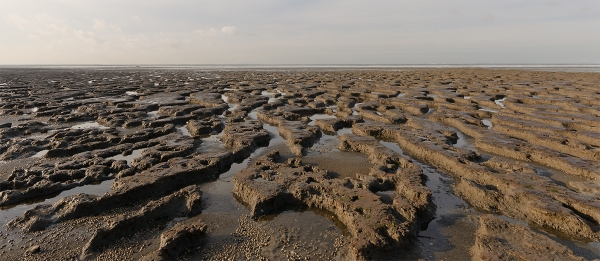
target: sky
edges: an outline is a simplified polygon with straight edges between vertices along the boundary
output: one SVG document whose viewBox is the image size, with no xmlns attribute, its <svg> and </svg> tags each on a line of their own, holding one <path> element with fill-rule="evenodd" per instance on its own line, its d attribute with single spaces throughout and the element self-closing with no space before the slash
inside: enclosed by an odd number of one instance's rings
<svg viewBox="0 0 600 261">
<path fill-rule="evenodd" d="M 228 0 L 212 1 L 194 0 L 1 0 L 0 8 L 0 64 L 9 65 L 36 64 L 471 64 L 475 63 L 496 64 L 600 64 L 600 1 L 596 0 L 418 0 L 374 1 L 342 0 Z"/>
</svg>

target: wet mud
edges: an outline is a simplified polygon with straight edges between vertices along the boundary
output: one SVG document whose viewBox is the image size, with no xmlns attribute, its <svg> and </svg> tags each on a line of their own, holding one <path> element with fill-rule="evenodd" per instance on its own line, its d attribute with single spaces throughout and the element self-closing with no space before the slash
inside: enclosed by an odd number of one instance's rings
<svg viewBox="0 0 600 261">
<path fill-rule="evenodd" d="M 0 72 L 0 257 L 7 260 L 469 260 L 592 260 L 600 258 L 600 74 L 592 73 L 475 69 L 355 70 L 253 70 L 93 69 L 40 69 L 2 68 Z"/>
</svg>

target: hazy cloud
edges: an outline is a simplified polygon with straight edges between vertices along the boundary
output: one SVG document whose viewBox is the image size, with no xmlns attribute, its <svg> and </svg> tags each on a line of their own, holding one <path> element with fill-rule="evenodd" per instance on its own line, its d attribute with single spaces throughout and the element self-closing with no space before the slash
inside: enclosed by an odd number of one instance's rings
<svg viewBox="0 0 600 261">
<path fill-rule="evenodd" d="M 347 0 L 314 1 L 270 0 L 242 1 L 224 0 L 220 1 L 176 0 L 87 1 L 57 0 L 38 1 L 30 0 L 2 0 L 0 9 L 10 12 L 0 16 L 0 30 L 3 36 L 0 42 L 0 63 L 10 64 L 31 63 L 270 63 L 509 63 L 513 62 L 542 63 L 600 63 L 600 34 L 595 33 L 600 27 L 600 2 L 596 0 L 561 1 L 537 0 L 476 1 L 472 0 L 425 1 L 407 1 L 379 0 L 374 2 Z"/>
<path fill-rule="evenodd" d="M 194 33 L 198 35 L 208 37 L 217 35 L 221 34 L 228 35 L 232 35 L 236 33 L 236 27 L 234 26 L 225 26 L 220 29 L 215 28 L 211 28 L 207 30 L 195 30 Z"/>
<path fill-rule="evenodd" d="M 235 26 L 225 26 L 221 28 L 221 32 L 228 35 L 232 35 L 235 34 L 236 30 Z"/>
</svg>

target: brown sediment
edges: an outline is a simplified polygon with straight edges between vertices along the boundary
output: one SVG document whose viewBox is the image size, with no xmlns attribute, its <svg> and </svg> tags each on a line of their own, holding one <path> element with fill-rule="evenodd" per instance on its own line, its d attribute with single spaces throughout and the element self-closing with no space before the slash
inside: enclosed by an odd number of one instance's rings
<svg viewBox="0 0 600 261">
<path fill-rule="evenodd" d="M 566 260 L 597 259 L 600 255 L 599 169 L 600 153 L 600 107 L 597 73 L 579 73 L 473 69 L 367 70 L 295 70 L 215 71 L 144 69 L 95 70 L 91 69 L 28 69 L 6 68 L 0 70 L 0 254 L 5 259 L 56 260 L 80 259 L 163 260 L 231 259 L 356 259 L 395 260 L 420 259 L 537 259 L 558 258 Z M 100 192 L 80 194 L 74 193 L 93 189 Z M 542 249 L 527 242 L 538 242 Z"/>
<path fill-rule="evenodd" d="M 476 233 L 476 242 L 472 249 L 474 258 L 481 260 L 587 260 L 584 258 L 576 255 L 568 248 L 540 233 L 535 232 L 523 225 L 513 224 L 492 215 L 483 215 L 480 219 L 480 226 Z"/>
</svg>

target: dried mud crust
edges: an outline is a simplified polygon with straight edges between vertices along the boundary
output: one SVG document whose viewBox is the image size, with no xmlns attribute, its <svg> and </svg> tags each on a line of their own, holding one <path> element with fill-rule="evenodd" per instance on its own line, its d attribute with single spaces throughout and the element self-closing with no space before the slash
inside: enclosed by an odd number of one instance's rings
<svg viewBox="0 0 600 261">
<path fill-rule="evenodd" d="M 600 109 L 599 74 L 471 69 L 384 71 L 315 70 L 215 71 L 144 69 L 97 70 L 93 69 L 4 69 L 0 70 L 0 245 L 0 255 L 9 259 L 46 260 L 90 260 L 299 259 L 349 259 L 402 260 L 423 258 L 418 235 L 436 216 L 435 195 L 426 185 L 427 178 L 420 167 L 433 167 L 449 176 L 446 186 L 471 206 L 465 219 L 481 221 L 478 232 L 468 232 L 476 243 L 469 243 L 472 259 L 543 259 L 558 255 L 563 261 L 600 258 L 599 241 Z M 339 155 L 351 154 L 370 164 L 343 177 L 332 174 L 339 164 L 304 164 L 302 160 L 335 151 Z M 215 183 L 228 191 L 218 191 L 226 210 L 214 214 L 205 201 L 202 184 Z M 309 234 L 303 227 L 324 217 L 334 220 L 322 234 Z M 311 219 L 297 224 L 258 218 L 268 214 Z M 280 211 L 295 206 L 307 207 L 319 214 L 292 214 Z M 101 187 L 101 193 L 78 194 L 68 192 Z M 543 243 L 543 250 L 523 240 Z M 290 150 L 279 156 L 275 150 Z"/>
</svg>

